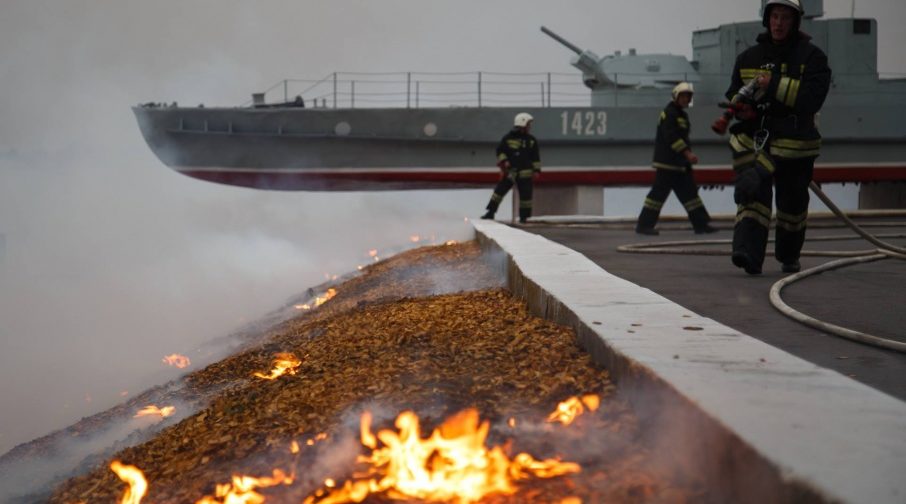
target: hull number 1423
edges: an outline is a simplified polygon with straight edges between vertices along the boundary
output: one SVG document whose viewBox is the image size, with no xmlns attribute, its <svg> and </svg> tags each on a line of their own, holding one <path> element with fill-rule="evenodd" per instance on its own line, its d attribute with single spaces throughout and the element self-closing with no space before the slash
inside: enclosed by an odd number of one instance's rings
<svg viewBox="0 0 906 504">
<path fill-rule="evenodd" d="M 606 134 L 607 126 L 607 114 L 603 111 L 565 111 L 561 113 L 561 133 L 565 136 L 602 136 Z"/>
</svg>

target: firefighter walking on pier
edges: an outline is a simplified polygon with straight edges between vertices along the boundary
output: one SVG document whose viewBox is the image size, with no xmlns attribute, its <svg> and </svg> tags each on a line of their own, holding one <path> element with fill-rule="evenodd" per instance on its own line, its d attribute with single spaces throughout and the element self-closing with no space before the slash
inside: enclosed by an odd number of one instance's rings
<svg viewBox="0 0 906 504">
<path fill-rule="evenodd" d="M 698 163 L 699 159 L 691 149 L 689 137 L 690 124 L 688 116 L 684 109 L 690 105 L 694 91 L 691 83 L 681 82 L 672 91 L 672 100 L 660 114 L 656 136 L 653 166 L 656 170 L 655 181 L 645 200 L 637 222 L 636 233 L 655 236 L 659 233 L 655 228 L 663 205 L 672 189 L 685 207 L 694 230 L 698 234 L 714 232 L 718 230 L 710 225 L 710 217 L 699 195 L 692 173 L 692 165 Z"/>
<path fill-rule="evenodd" d="M 494 190 L 482 219 L 493 219 L 499 205 L 508 191 L 516 184 L 519 195 L 519 221 L 524 224 L 532 213 L 532 202 L 533 182 L 540 172 L 541 167 L 538 143 L 534 136 L 530 134 L 533 118 L 530 114 L 523 112 L 516 115 L 514 121 L 514 126 L 501 140 L 496 150 L 497 158 L 497 166 L 502 170 L 502 176 Z"/>
<path fill-rule="evenodd" d="M 782 265 L 782 272 L 792 273 L 800 270 L 799 257 L 805 238 L 809 198 L 809 186 L 821 141 L 814 119 L 828 95 L 831 77 L 826 55 L 810 41 L 810 37 L 799 30 L 804 11 L 799 0 L 768 0 L 764 6 L 763 25 L 768 30 L 757 37 L 757 44 L 738 55 L 727 95 L 736 106 L 738 122 L 731 128 L 730 144 L 736 176 L 734 199 L 738 206 L 733 239 L 732 263 L 752 275 L 761 274 L 772 216 L 772 188 L 776 185 L 776 208 L 775 257 Z"/>
</svg>

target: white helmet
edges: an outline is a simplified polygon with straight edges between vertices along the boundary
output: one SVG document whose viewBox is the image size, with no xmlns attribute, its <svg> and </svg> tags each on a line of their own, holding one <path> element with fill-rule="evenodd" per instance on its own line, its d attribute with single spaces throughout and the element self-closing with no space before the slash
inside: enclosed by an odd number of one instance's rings
<svg viewBox="0 0 906 504">
<path fill-rule="evenodd" d="M 673 100 L 676 100 L 680 93 L 685 93 L 694 94 L 694 89 L 692 83 L 686 82 L 681 82 L 673 88 L 672 93 Z"/>
<path fill-rule="evenodd" d="M 529 123 L 533 121 L 533 116 L 527 113 L 523 112 L 516 115 L 514 121 L 514 126 L 521 127 L 526 127 Z"/>
<path fill-rule="evenodd" d="M 800 0 L 768 0 L 764 3 L 762 15 L 762 23 L 764 27 L 769 27 L 770 11 L 774 5 L 779 5 L 788 7 L 794 10 L 797 14 L 795 25 L 796 29 L 798 29 L 801 22 L 801 18 L 806 14 Z"/>
</svg>

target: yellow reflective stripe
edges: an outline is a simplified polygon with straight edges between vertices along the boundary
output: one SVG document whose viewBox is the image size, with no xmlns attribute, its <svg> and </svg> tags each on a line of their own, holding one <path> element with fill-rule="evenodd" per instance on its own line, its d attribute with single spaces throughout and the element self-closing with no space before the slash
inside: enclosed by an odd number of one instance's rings
<svg viewBox="0 0 906 504">
<path fill-rule="evenodd" d="M 820 149 L 805 150 L 793 149 L 788 149 L 772 146 L 770 149 L 770 154 L 779 158 L 794 159 L 813 157 L 820 155 Z"/>
<path fill-rule="evenodd" d="M 703 203 L 699 196 L 695 198 L 684 203 L 684 207 L 687 211 L 691 211 L 703 206 Z"/>
<path fill-rule="evenodd" d="M 500 203 L 503 199 L 504 196 L 494 192 L 491 197 L 491 201 L 496 203 Z"/>
<path fill-rule="evenodd" d="M 498 155 L 498 161 L 503 161 L 507 159 L 507 155 L 504 153 L 502 153 Z"/>
<path fill-rule="evenodd" d="M 734 157 L 733 161 L 733 165 L 734 169 L 741 166 L 750 164 L 755 161 L 756 155 L 752 152 L 738 157 Z"/>
<path fill-rule="evenodd" d="M 512 149 L 518 149 L 522 147 L 522 142 L 519 140 L 509 139 L 511 140 L 507 140 L 507 145 Z"/>
<path fill-rule="evenodd" d="M 787 63 L 782 63 L 781 66 L 781 74 L 786 76 L 788 67 Z"/>
<path fill-rule="evenodd" d="M 738 222 L 744 218 L 750 218 L 757 221 L 757 222 L 765 227 L 769 227 L 771 219 L 771 209 L 760 203 L 755 202 L 745 205 L 737 205 L 737 213 L 736 222 Z"/>
<path fill-rule="evenodd" d="M 777 226 L 786 230 L 794 232 L 801 231 L 807 227 L 807 221 L 808 211 L 802 213 L 798 215 L 787 214 L 778 210 L 776 214 L 777 218 Z"/>
<path fill-rule="evenodd" d="M 532 201 L 530 200 L 520 200 L 520 204 L 519 205 L 520 209 L 531 209 L 532 207 Z"/>
<path fill-rule="evenodd" d="M 665 202 L 659 201 L 646 197 L 645 201 L 643 206 L 650 209 L 655 210 L 660 210 Z"/>
<path fill-rule="evenodd" d="M 659 122 L 661 122 L 666 119 L 666 113 L 663 111 L 661 111 L 659 117 Z"/>
<path fill-rule="evenodd" d="M 801 81 L 797 79 L 790 79 L 789 91 L 784 102 L 788 107 L 794 107 L 797 99 Z"/>
<path fill-rule="evenodd" d="M 774 138 L 771 143 L 774 146 L 795 149 L 812 149 L 819 148 L 821 145 L 822 139 L 801 140 L 786 138 Z"/>
<path fill-rule="evenodd" d="M 757 75 L 764 72 L 764 70 L 759 68 L 742 68 L 739 73 L 742 80 L 747 82 L 754 78 Z"/>
<path fill-rule="evenodd" d="M 799 140 L 783 138 L 778 138 L 771 141 L 770 151 L 771 155 L 789 159 L 793 159 L 818 156 L 820 152 L 821 139 L 807 140 Z"/>
<path fill-rule="evenodd" d="M 759 152 L 757 162 L 768 171 L 773 174 L 775 170 L 775 166 L 771 158 L 766 155 Z"/>
<path fill-rule="evenodd" d="M 539 162 L 533 162 L 532 165 L 533 170 L 538 171 L 540 171 L 541 167 L 541 163 Z"/>
<path fill-rule="evenodd" d="M 754 150 L 754 143 L 753 139 L 749 136 L 745 134 L 738 134 L 730 136 L 730 144 L 734 151 L 738 152 Z"/>
<path fill-rule="evenodd" d="M 668 164 L 657 162 L 653 162 L 652 166 L 657 169 L 662 169 L 678 171 L 685 171 L 685 167 L 683 166 L 670 165 Z"/>
<path fill-rule="evenodd" d="M 790 89 L 791 78 L 787 77 L 782 77 L 779 82 L 775 96 L 779 102 L 785 102 L 787 99 L 787 94 Z"/>
<path fill-rule="evenodd" d="M 518 177 L 521 178 L 531 178 L 534 172 L 532 169 L 523 169 L 518 171 Z"/>
<path fill-rule="evenodd" d="M 680 139 L 671 144 L 671 149 L 677 152 L 681 152 L 687 149 L 689 147 L 683 139 Z"/>
<path fill-rule="evenodd" d="M 758 213 L 750 209 L 746 209 L 738 211 L 736 218 L 737 223 L 746 218 L 754 220 L 759 224 L 766 228 L 770 228 L 770 219 L 767 219 Z"/>
<path fill-rule="evenodd" d="M 686 119 L 679 117 L 681 118 L 677 118 L 677 122 L 680 127 L 684 129 L 688 129 L 689 127 L 688 121 Z"/>
</svg>

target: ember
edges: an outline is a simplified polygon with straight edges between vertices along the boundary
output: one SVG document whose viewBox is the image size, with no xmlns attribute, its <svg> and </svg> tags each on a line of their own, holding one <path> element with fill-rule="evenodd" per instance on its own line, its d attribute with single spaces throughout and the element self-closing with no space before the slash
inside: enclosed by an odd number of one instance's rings
<svg viewBox="0 0 906 504">
<path fill-rule="evenodd" d="M 162 362 L 171 366 L 174 366 L 181 369 L 188 367 L 191 363 L 190 359 L 186 356 L 174 353 L 163 358 Z"/>
<path fill-rule="evenodd" d="M 301 365 L 301 361 L 296 358 L 292 353 L 277 353 L 275 357 L 273 366 L 274 366 L 269 375 L 265 375 L 259 372 L 255 372 L 253 376 L 268 380 L 273 380 L 287 373 L 293 375 L 296 373 L 296 368 Z"/>
<path fill-rule="evenodd" d="M 449 418 L 426 439 L 420 437 L 419 418 L 408 410 L 397 417 L 395 424 L 400 431 L 382 430 L 375 436 L 370 430 L 371 416 L 367 411 L 361 419 L 361 443 L 372 450 L 371 456 L 360 456 L 358 461 L 369 465 L 363 479 L 346 481 L 342 487 L 331 491 L 322 490 L 304 500 L 305 504 L 317 504 L 360 502 L 368 495 L 384 493 L 393 498 L 415 498 L 463 503 L 475 502 L 490 494 L 512 494 L 517 491 L 516 481 L 533 477 L 550 478 L 580 471 L 580 465 L 553 459 L 537 460 L 527 453 L 519 453 L 511 461 L 500 445 L 489 449 L 484 446 L 490 428 L 488 421 L 480 422 L 477 410 L 467 409 Z M 378 439 L 384 444 L 378 448 Z"/>
<path fill-rule="evenodd" d="M 140 410 L 135 414 L 133 418 L 138 418 L 148 416 L 160 416 L 161 418 L 165 418 L 172 415 L 175 411 L 175 406 L 167 406 L 160 408 L 155 405 L 149 405 Z"/>
<path fill-rule="evenodd" d="M 123 481 L 129 485 L 121 500 L 121 504 L 139 504 L 146 493 L 148 485 L 141 470 L 134 466 L 122 464 L 119 460 L 113 460 L 110 465 L 110 469 Z"/>
<path fill-rule="evenodd" d="M 557 409 L 548 416 L 547 421 L 552 423 L 559 422 L 565 425 L 571 424 L 579 415 L 583 414 L 586 408 L 590 411 L 596 411 L 600 404 L 600 398 L 596 395 L 591 394 L 580 397 L 572 397 L 558 404 Z"/>
</svg>

